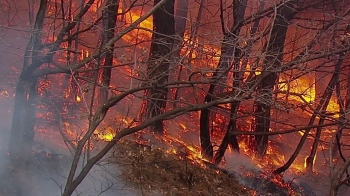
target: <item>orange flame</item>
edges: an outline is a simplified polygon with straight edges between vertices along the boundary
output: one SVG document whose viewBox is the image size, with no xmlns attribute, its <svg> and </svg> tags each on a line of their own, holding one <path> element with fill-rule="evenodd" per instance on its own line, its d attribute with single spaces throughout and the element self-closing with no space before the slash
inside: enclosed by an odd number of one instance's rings
<svg viewBox="0 0 350 196">
<path fill-rule="evenodd" d="M 79 102 L 81 102 L 81 98 L 78 94 L 76 97 L 76 101 Z"/>
<path fill-rule="evenodd" d="M 203 167 L 205 167 L 204 161 L 205 162 L 210 162 L 210 160 L 209 160 L 204 157 L 203 156 L 199 147 L 194 145 L 190 145 L 179 139 L 173 137 L 169 135 L 165 135 L 162 139 L 166 142 L 170 144 L 174 143 L 177 144 L 182 145 L 180 146 L 185 147 L 186 153 L 185 151 L 186 157 L 186 158 L 190 160 L 194 163 L 199 165 Z M 167 153 L 178 154 L 179 152 L 175 149 L 173 148 L 169 150 L 168 149 Z"/>
</svg>

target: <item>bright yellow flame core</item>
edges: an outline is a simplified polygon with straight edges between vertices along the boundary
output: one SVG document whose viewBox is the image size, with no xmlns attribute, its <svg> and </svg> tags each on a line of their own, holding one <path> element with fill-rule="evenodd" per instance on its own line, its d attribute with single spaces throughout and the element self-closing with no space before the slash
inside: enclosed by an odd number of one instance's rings
<svg viewBox="0 0 350 196">
<path fill-rule="evenodd" d="M 165 142 L 172 143 L 180 144 L 182 146 L 186 148 L 186 158 L 203 167 L 205 166 L 203 161 L 209 162 L 211 161 L 203 157 L 200 149 L 196 146 L 190 145 L 179 139 L 173 137 L 169 135 L 167 135 L 162 138 Z M 177 153 L 179 152 L 175 149 L 171 149 L 166 151 L 168 153 L 178 154 Z"/>
<path fill-rule="evenodd" d="M 76 101 L 79 102 L 81 102 L 81 97 L 77 95 L 76 97 Z"/>
<path fill-rule="evenodd" d="M 296 80 L 291 81 L 288 83 L 284 81 L 281 77 L 280 80 L 279 89 L 282 91 L 294 93 L 299 94 L 303 97 L 302 98 L 309 102 L 315 101 L 316 94 L 315 85 L 315 77 L 304 76 Z M 289 95 L 289 99 L 297 101 L 304 102 L 303 101 L 299 96 L 295 95 Z M 281 95 L 284 96 L 286 95 Z"/>
<path fill-rule="evenodd" d="M 115 130 L 114 130 L 110 127 L 108 127 L 102 131 L 98 130 L 95 130 L 94 134 L 96 135 L 99 140 L 108 141 L 106 142 L 113 140 L 113 139 L 115 136 Z"/>
<path fill-rule="evenodd" d="M 123 36 L 123 39 L 129 43 L 136 44 L 139 42 L 146 41 L 150 41 L 152 34 L 151 32 L 153 28 L 153 20 L 152 16 L 143 21 L 137 26 L 140 27 L 135 29 Z M 130 10 L 130 14 L 126 14 L 125 17 L 125 21 L 128 25 L 134 22 L 141 17 L 143 13 L 142 13 L 138 10 Z M 121 8 L 118 12 L 122 12 Z M 140 47 L 139 45 L 136 47 Z"/>
</svg>

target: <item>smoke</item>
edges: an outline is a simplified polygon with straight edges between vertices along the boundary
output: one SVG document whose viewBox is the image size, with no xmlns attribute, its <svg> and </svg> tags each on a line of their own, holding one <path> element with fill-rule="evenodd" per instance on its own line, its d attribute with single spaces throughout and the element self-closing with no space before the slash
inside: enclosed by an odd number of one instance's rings
<svg viewBox="0 0 350 196">
<path fill-rule="evenodd" d="M 13 98 L 12 93 L 8 93 L 12 96 L 10 96 L 0 99 L 0 107 L 3 111 L 0 116 L 0 182 L 0 195 L 19 196 L 58 196 L 62 194 L 66 181 L 72 160 L 72 156 L 67 147 L 64 146 L 63 140 L 58 133 L 57 128 L 53 128 L 54 125 L 40 122 L 42 127 L 46 127 L 37 133 L 32 148 L 32 152 L 28 164 L 24 167 L 20 167 L 14 166 L 10 159 L 8 152 L 12 116 Z M 88 175 L 78 187 L 72 195 L 89 195 L 114 196 L 118 195 L 129 196 L 139 195 L 137 190 L 124 182 L 119 176 L 120 170 L 107 162 L 101 161 L 98 165 L 94 166 Z M 101 146 L 106 144 L 101 142 Z M 82 166 L 83 162 L 78 165 Z M 78 172 L 82 169 L 79 167 Z"/>
<path fill-rule="evenodd" d="M 58 196 L 62 194 L 72 159 L 69 154 L 55 154 L 55 150 L 45 146 L 36 141 L 33 146 L 33 156 L 26 168 L 19 168 L 11 167 L 11 163 L 8 156 L 2 152 L 0 156 L 0 195 L 27 196 Z M 102 161 L 95 165 L 73 194 L 74 195 L 90 195 L 113 196 L 119 195 L 128 196 L 134 196 L 139 195 L 136 189 L 132 188 L 121 179 L 119 175 L 121 172 L 115 165 Z M 79 164 L 82 165 L 83 161 Z M 80 171 L 81 167 L 77 170 Z"/>
</svg>

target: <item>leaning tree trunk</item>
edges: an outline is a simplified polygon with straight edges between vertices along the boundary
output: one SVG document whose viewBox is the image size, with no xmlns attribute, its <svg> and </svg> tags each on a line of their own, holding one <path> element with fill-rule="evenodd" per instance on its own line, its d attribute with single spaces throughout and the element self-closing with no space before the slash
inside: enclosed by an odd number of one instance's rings
<svg viewBox="0 0 350 196">
<path fill-rule="evenodd" d="M 22 71 L 17 82 L 15 95 L 13 116 L 11 130 L 9 152 L 10 150 L 11 160 L 16 164 L 24 164 L 27 162 L 31 149 L 34 136 L 34 129 L 36 117 L 37 88 L 38 83 L 38 79 L 32 75 L 33 70 L 44 62 L 39 56 L 39 52 L 38 51 L 41 44 L 41 33 L 43 28 L 43 24 L 47 8 L 48 0 L 41 0 L 34 25 L 33 31 L 25 51 Z"/>
<path fill-rule="evenodd" d="M 334 91 L 334 86 L 337 86 L 337 93 L 336 93 L 339 100 L 340 109 L 340 113 L 343 117 L 340 117 L 341 120 L 344 120 L 344 115 L 345 113 L 343 109 L 340 92 L 339 83 L 339 78 L 340 76 L 339 71 L 341 70 L 341 66 L 346 55 L 346 52 L 344 52 L 339 55 L 339 58 L 335 65 L 334 79 L 333 86 L 331 86 L 329 90 L 332 92 Z M 322 126 L 321 126 L 317 128 L 316 133 L 316 134 L 310 154 L 306 159 L 306 167 L 307 171 L 311 172 L 313 169 L 313 165 L 319 142 L 322 130 Z M 321 116 L 319 121 L 319 125 L 321 125 L 324 123 L 326 116 L 326 110 L 331 98 L 330 96 L 328 99 L 326 99 L 323 107 L 321 112 Z M 337 141 L 335 145 L 337 146 L 338 142 L 339 143 L 341 131 L 342 131 L 342 127 L 340 127 L 336 135 L 336 137 Z"/>
<path fill-rule="evenodd" d="M 333 90 L 337 80 L 337 74 L 338 74 L 340 70 L 339 69 L 335 69 L 334 73 L 325 90 L 318 105 L 310 119 L 308 126 L 309 126 L 313 125 L 316 118 L 325 104 L 328 102 L 331 97 Z M 304 144 L 311 130 L 311 128 L 307 128 L 304 133 L 295 150 L 289 160 L 282 166 L 278 168 L 274 171 L 274 174 L 278 174 L 283 172 L 289 168 L 292 164 L 300 152 L 302 147 Z"/>
<path fill-rule="evenodd" d="M 343 133 L 344 129 L 348 129 L 346 125 L 347 120 L 349 115 L 348 114 L 350 110 L 350 69 L 348 68 L 349 70 L 346 81 L 346 92 L 345 99 L 339 99 L 340 97 L 340 88 L 341 88 L 340 83 L 337 83 L 336 89 L 337 89 L 338 104 L 340 109 L 340 119 L 339 119 L 341 123 L 338 127 L 338 129 L 336 135 L 336 142 L 333 146 L 332 153 L 333 151 L 333 156 L 336 151 L 337 151 L 342 160 L 345 161 L 345 158 L 342 152 L 341 147 L 341 140 Z M 348 66 L 349 68 L 349 65 L 345 65 Z"/>
<path fill-rule="evenodd" d="M 264 61 L 264 72 L 271 72 L 262 82 L 257 89 L 257 94 L 258 98 L 254 101 L 254 120 L 252 124 L 252 132 L 260 132 L 264 133 L 269 132 L 270 124 L 270 114 L 272 102 L 272 94 L 278 75 L 277 70 L 281 63 L 283 56 L 282 54 L 289 22 L 292 18 L 294 13 L 293 11 L 294 3 L 292 2 L 288 2 L 277 8 L 276 13 L 276 17 L 272 27 L 270 37 L 268 42 L 266 46 L 266 57 Z M 265 155 L 267 147 L 268 141 L 268 135 L 255 135 L 253 142 L 253 148 L 257 153 L 257 155 L 261 157 Z"/>
<path fill-rule="evenodd" d="M 238 109 L 240 104 L 240 100 L 230 104 L 231 110 L 230 115 L 230 119 L 228 127 L 226 133 L 222 142 L 214 158 L 214 163 L 219 163 L 224 155 L 229 143 L 234 150 L 239 151 L 239 145 L 236 137 L 231 135 L 236 131 L 237 117 L 236 119 Z M 233 96 L 239 93 L 238 89 L 242 89 L 241 83 L 242 85 L 244 75 L 248 62 L 249 55 L 251 50 L 251 46 L 255 43 L 252 40 L 248 42 L 247 49 L 243 51 L 239 50 L 234 51 L 238 54 L 235 55 L 236 59 L 239 56 L 244 55 L 245 57 L 240 67 L 239 65 L 238 58 L 234 63 L 234 79 L 233 83 L 234 85 Z M 260 20 L 261 19 L 257 19 L 253 24 L 250 34 L 253 36 L 257 31 Z M 263 8 L 264 8 L 265 2 L 261 0 L 258 12 L 262 12 Z"/>
<path fill-rule="evenodd" d="M 338 102 L 340 116 L 339 119 L 341 123 L 338 125 L 338 129 L 336 135 L 336 142 L 333 147 L 333 154 L 337 150 L 342 159 L 345 161 L 343 156 L 342 155 L 341 149 L 339 144 L 343 133 L 344 128 L 346 127 L 345 123 L 347 120 L 347 111 L 349 111 L 350 91 L 350 72 L 348 72 L 348 74 L 345 79 L 344 84 L 347 88 L 346 89 L 344 99 L 341 92 L 342 91 L 341 80 L 337 82 L 336 87 L 336 95 Z M 346 52 L 339 54 L 339 58 L 337 63 L 343 63 L 343 61 L 346 55 Z M 350 30 L 350 23 L 347 27 L 345 32 L 349 32 Z M 343 46 L 346 42 L 344 39 L 342 43 Z M 344 66 L 345 70 L 347 65 Z"/>
<path fill-rule="evenodd" d="M 102 46 L 106 42 L 114 37 L 114 34 L 116 26 L 117 12 L 118 10 L 119 0 L 108 0 L 108 1 L 103 12 L 103 27 L 104 31 L 102 37 L 103 35 L 103 41 Z M 105 56 L 103 65 L 101 71 L 101 83 L 102 87 L 100 90 L 100 103 L 104 103 L 107 100 L 108 96 L 109 84 L 110 86 L 112 68 L 114 55 L 114 44 L 113 44 L 106 53 Z"/>
<path fill-rule="evenodd" d="M 233 54 L 234 48 L 234 38 L 233 34 L 229 33 L 224 36 L 224 37 L 221 49 L 221 54 L 218 66 L 214 72 L 212 78 L 216 82 L 211 84 L 210 85 L 208 91 L 204 99 L 204 103 L 212 101 L 214 94 L 215 89 L 219 89 L 220 82 L 226 81 L 226 77 L 229 70 L 231 66 L 231 58 Z M 210 113 L 208 108 L 201 110 L 200 117 L 200 141 L 202 150 L 207 158 L 213 158 L 213 148 L 211 144 L 210 133 L 209 123 Z M 222 89 L 220 90 L 216 90 L 215 94 L 216 93 L 221 93 Z"/>
<path fill-rule="evenodd" d="M 239 151 L 239 146 L 236 135 L 231 134 L 236 130 L 236 117 L 240 102 L 235 102 L 230 104 L 231 108 L 229 124 L 224 137 L 220 145 L 218 150 L 213 159 L 214 163 L 219 163 L 224 155 L 229 144 L 235 151 Z M 240 78 L 240 61 L 242 53 L 237 37 L 234 37 L 236 45 L 234 52 L 234 63 L 233 61 L 234 66 L 233 95 L 238 95 L 241 86 L 242 78 Z M 247 5 L 247 0 L 234 0 L 234 20 L 233 29 L 234 27 L 233 35 L 240 35 L 241 26 L 241 22 L 244 17 Z"/>
<path fill-rule="evenodd" d="M 161 88 L 157 86 L 168 83 L 169 72 L 169 68 L 171 61 L 172 57 L 171 53 L 174 40 L 175 31 L 174 20 L 174 0 L 167 0 L 158 10 L 154 12 L 153 17 L 153 31 L 152 40 L 148 63 L 147 68 L 148 83 L 154 87 L 150 89 L 145 91 L 145 100 L 142 108 L 141 113 L 143 120 L 145 120 L 161 114 L 164 112 L 166 105 L 168 92 L 168 88 Z M 154 123 L 150 128 L 152 132 L 153 131 L 160 134 L 164 132 L 163 121 L 159 120 Z M 154 5 L 158 4 L 161 0 L 155 0 Z"/>
<path fill-rule="evenodd" d="M 241 25 L 241 20 L 243 20 L 246 5 L 246 1 L 242 1 L 242 3 L 239 1 L 235 1 L 235 5 L 241 5 L 234 9 L 240 12 L 234 12 L 233 15 L 235 21 L 232 27 L 229 32 L 225 32 L 225 28 L 226 27 L 222 26 L 222 30 L 224 34 L 221 49 L 221 53 L 218 65 L 212 76 L 213 83 L 210 84 L 208 91 L 204 99 L 204 103 L 212 101 L 215 96 L 214 94 L 221 94 L 225 86 L 226 80 L 228 73 L 232 66 L 232 59 L 236 60 L 236 59 L 240 57 L 233 57 L 234 53 L 236 55 L 238 48 L 236 48 L 240 31 Z M 210 113 L 208 108 L 201 110 L 200 117 L 200 141 L 202 150 L 205 156 L 209 158 L 213 158 L 213 147 L 211 144 L 209 123 Z M 230 140 L 237 144 L 233 146 L 238 146 L 236 139 Z M 221 12 L 223 12 L 223 8 L 221 5 Z M 221 23 L 224 24 L 223 17 Z"/>
</svg>

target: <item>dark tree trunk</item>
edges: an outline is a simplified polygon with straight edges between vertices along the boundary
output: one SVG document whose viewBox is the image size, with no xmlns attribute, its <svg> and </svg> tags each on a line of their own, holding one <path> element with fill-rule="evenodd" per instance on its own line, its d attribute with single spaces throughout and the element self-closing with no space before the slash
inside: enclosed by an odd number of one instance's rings
<svg viewBox="0 0 350 196">
<path fill-rule="evenodd" d="M 233 61 L 234 69 L 233 90 L 233 94 L 236 95 L 238 94 L 241 86 L 242 78 L 240 78 L 240 61 L 242 53 L 237 37 L 239 36 L 241 28 L 240 24 L 244 17 L 247 5 L 247 0 L 234 0 L 234 25 L 233 23 L 234 32 L 233 30 L 234 35 L 238 35 L 234 39 L 235 44 L 234 49 L 233 55 L 234 55 Z M 230 104 L 231 108 L 229 124 L 222 142 L 213 160 L 215 163 L 219 163 L 224 155 L 229 144 L 235 151 L 239 151 L 239 145 L 236 136 L 231 134 L 236 130 L 236 117 L 240 102 L 235 102 Z"/>
<path fill-rule="evenodd" d="M 33 70 L 41 65 L 43 61 L 39 56 L 38 49 L 41 44 L 41 35 L 48 2 L 48 0 L 41 0 L 39 8 L 36 17 L 36 19 L 30 40 L 26 48 L 24 56 L 23 68 L 16 85 L 16 90 L 14 103 L 14 107 L 11 130 L 9 150 L 10 151 L 11 159 L 14 164 L 25 164 L 27 161 L 31 151 L 32 144 L 34 137 L 34 130 L 36 118 L 37 87 L 38 83 L 38 79 L 32 76 Z"/>
<path fill-rule="evenodd" d="M 213 156 L 213 148 L 211 144 L 210 133 L 209 122 L 210 114 L 209 109 L 205 108 L 207 109 L 202 109 L 200 115 L 200 141 L 202 150 L 205 154 L 205 156 L 211 159 Z M 230 65 L 229 61 L 228 56 L 231 57 L 233 52 L 233 50 L 232 46 L 228 47 L 227 41 L 228 37 L 225 37 L 223 42 L 223 46 L 221 48 L 221 56 L 219 62 L 218 68 L 215 71 L 212 77 L 214 80 L 218 81 L 222 81 L 222 76 L 226 74 L 222 72 L 228 72 Z M 218 83 L 214 84 L 210 84 L 208 91 L 204 99 L 204 103 L 206 103 L 212 101 L 214 93 L 214 90 L 219 87 L 216 86 L 220 85 Z M 215 93 L 221 93 L 218 89 Z"/>
<path fill-rule="evenodd" d="M 188 11 L 188 5 L 189 1 L 187 0 L 178 0 L 174 2 L 176 2 L 175 23 L 175 33 L 176 37 L 174 38 L 173 49 L 174 50 L 172 66 L 171 66 L 170 70 L 174 70 L 172 71 L 174 72 L 169 74 L 174 76 L 173 77 L 168 80 L 173 80 L 180 81 L 182 77 L 187 77 L 183 75 L 183 63 L 179 62 L 182 45 L 186 28 L 187 19 Z M 173 94 L 174 92 L 174 97 L 173 108 L 177 107 L 177 102 L 180 89 L 176 88 L 175 88 Z"/>
<path fill-rule="evenodd" d="M 333 144 L 333 148 L 332 152 L 333 156 L 336 156 L 335 152 L 337 151 L 340 157 L 345 161 L 345 158 L 343 154 L 342 153 L 340 143 L 341 145 L 341 137 L 342 139 L 344 129 L 348 130 L 349 129 L 344 127 L 346 127 L 346 124 L 343 123 L 346 123 L 349 118 L 348 111 L 350 111 L 350 67 L 348 64 L 348 73 L 346 81 L 346 88 L 347 86 L 346 92 L 345 99 L 340 100 L 340 92 L 339 93 L 337 92 L 338 101 L 340 112 L 340 119 L 339 119 L 341 123 L 338 127 L 338 129 L 336 135 L 336 141 L 334 145 Z M 337 91 L 341 91 L 340 90 L 341 87 L 339 83 L 336 84 Z"/>
<path fill-rule="evenodd" d="M 114 37 L 116 24 L 117 14 L 119 2 L 119 0 L 109 0 L 106 4 L 106 6 L 103 12 L 103 25 L 104 29 L 103 36 L 103 44 Z M 109 84 L 110 86 L 112 68 L 114 55 L 114 44 L 113 44 L 105 55 L 104 62 L 101 71 L 101 83 L 102 87 L 100 90 L 100 102 L 101 104 L 105 102 L 107 100 L 108 96 Z"/>
<path fill-rule="evenodd" d="M 158 85 L 164 84 L 168 82 L 169 72 L 169 67 L 171 63 L 172 56 L 171 54 L 174 41 L 175 30 L 174 13 L 174 0 L 169 0 L 158 9 L 158 10 L 154 12 L 153 17 L 153 31 L 151 47 L 149 57 L 149 61 L 147 67 L 147 74 L 149 82 L 154 88 L 145 91 L 145 100 L 141 111 L 143 120 L 145 120 L 161 114 L 164 112 L 166 105 L 168 92 L 168 88 L 159 88 Z M 159 120 L 150 127 L 151 131 L 153 131 L 160 134 L 164 132 L 163 121 Z M 154 5 L 160 2 L 160 0 L 155 0 Z"/>
<path fill-rule="evenodd" d="M 219 163 L 224 155 L 226 150 L 228 146 L 229 143 L 235 151 L 239 151 L 239 145 L 236 136 L 232 136 L 232 134 L 236 129 L 237 120 L 236 117 L 238 109 L 239 109 L 240 101 L 236 101 L 238 102 L 231 103 L 231 108 L 230 121 L 224 138 L 214 158 L 214 163 Z M 245 51 L 238 50 L 234 51 L 238 54 L 235 55 L 236 58 L 241 55 L 242 55 L 246 56 L 242 63 L 241 68 L 239 65 L 238 58 L 234 63 L 234 82 L 233 80 L 234 87 L 233 94 L 237 94 L 238 92 L 237 90 L 241 89 L 241 85 L 243 81 L 244 73 L 246 69 L 248 62 L 249 55 L 251 50 L 251 46 L 252 46 L 254 42 L 249 40 L 248 45 L 248 49 Z M 257 19 L 254 23 L 252 28 L 251 29 L 251 35 L 254 35 L 258 29 L 258 27 L 260 19 Z M 265 4 L 264 1 L 260 1 L 259 11 L 257 12 L 262 12 L 263 9 Z M 242 1 L 242 6 L 244 6 L 243 2 Z"/>
<path fill-rule="evenodd" d="M 294 7 L 293 2 L 289 2 L 277 8 L 276 18 L 273 25 L 268 43 L 266 47 L 266 56 L 264 62 L 264 72 L 271 72 L 262 82 L 257 89 L 257 93 L 258 99 L 255 100 L 254 105 L 254 120 L 252 124 L 252 132 L 269 132 L 270 124 L 270 115 L 272 99 L 272 94 L 278 75 L 277 71 L 279 66 L 281 65 L 283 49 L 289 22 L 292 18 L 294 13 L 293 7 Z M 268 141 L 268 135 L 255 135 L 253 142 L 253 147 L 259 156 L 264 156 L 266 152 Z"/>
<path fill-rule="evenodd" d="M 11 159 L 16 162 L 25 164 L 30 153 L 33 139 L 34 139 L 34 130 L 36 119 L 36 113 L 37 91 L 37 79 L 33 78 L 26 78 L 26 76 L 21 76 L 18 81 L 16 87 L 15 101 L 13 115 L 10 140 L 10 151 Z"/>
<path fill-rule="evenodd" d="M 350 91 L 350 69 L 348 65 L 345 65 L 344 69 L 348 69 L 348 73 L 345 80 L 344 84 L 347 88 L 346 89 L 346 93 L 344 97 L 341 94 L 341 81 L 337 82 L 336 87 L 336 95 L 338 102 L 340 116 L 339 119 L 341 123 L 340 125 L 339 123 L 338 129 L 336 135 L 336 142 L 333 147 L 333 156 L 336 150 L 337 150 L 342 159 L 345 161 L 342 155 L 341 149 L 339 145 L 345 126 L 344 122 L 348 121 L 347 120 L 347 111 L 349 111 Z M 339 55 L 339 58 L 338 63 L 343 63 L 346 53 L 344 52 Z M 350 30 L 350 23 L 347 27 L 345 32 L 349 32 Z M 343 40 L 342 42 L 343 46 L 345 44 L 345 40 Z"/>
<path fill-rule="evenodd" d="M 336 94 L 338 98 L 338 100 L 340 111 L 340 120 L 344 122 L 345 122 L 345 115 L 344 106 L 341 104 L 343 103 L 340 92 L 340 79 L 339 81 L 340 74 L 339 72 L 343 63 L 344 59 L 346 55 L 346 52 L 342 52 L 344 53 L 339 54 L 339 59 L 335 61 L 335 69 L 333 77 L 334 77 L 334 83 L 329 88 L 330 93 L 334 91 L 334 86 L 336 86 Z M 322 126 L 321 126 L 316 129 L 316 134 L 310 154 L 307 158 L 306 161 L 306 167 L 307 171 L 312 172 L 313 168 L 314 161 L 318 146 L 322 130 Z M 325 102 L 322 108 L 321 115 L 319 122 L 319 125 L 325 124 L 324 123 L 326 116 L 326 110 L 328 105 L 330 101 L 331 96 L 331 94 L 328 99 L 325 100 Z M 341 124 L 340 123 L 336 137 L 337 142 L 335 144 L 336 148 L 338 148 L 339 141 L 342 133 L 343 125 Z M 345 44 L 344 41 L 343 44 Z"/>
<path fill-rule="evenodd" d="M 183 38 L 185 32 L 187 20 L 188 10 L 188 0 L 178 0 L 177 3 L 175 18 L 174 17 L 175 23 L 175 34 L 178 36 L 177 39 L 174 39 L 174 45 L 181 43 L 181 41 Z"/>
<path fill-rule="evenodd" d="M 248 2 L 244 1 L 235 1 L 235 5 L 239 5 L 235 9 L 233 16 L 235 21 L 232 27 L 229 32 L 224 32 L 224 37 L 222 42 L 220 59 L 217 67 L 213 74 L 212 79 L 216 82 L 211 84 L 210 85 L 208 91 L 204 99 L 204 103 L 209 102 L 213 99 L 214 94 L 221 94 L 225 86 L 226 80 L 228 73 L 232 66 L 232 59 L 236 60 L 240 58 L 240 52 L 238 47 L 238 39 L 241 27 L 240 21 L 243 20 L 246 4 Z M 202 109 L 200 116 L 200 140 L 202 150 L 207 158 L 213 158 L 213 148 L 211 144 L 209 124 L 209 120 L 210 114 L 209 109 Z M 230 140 L 236 142 L 236 139 Z M 233 57 L 234 54 L 239 56 Z M 222 24 L 225 22 L 221 20 Z M 224 26 L 221 28 L 224 30 Z"/>
<path fill-rule="evenodd" d="M 259 27 L 260 19 L 256 19 L 253 24 L 250 31 L 250 39 L 248 39 L 246 48 L 248 48 L 244 51 L 244 58 L 242 62 L 241 71 L 239 77 L 242 81 L 245 73 L 245 70 L 247 70 L 248 60 L 249 62 L 249 56 L 251 55 L 252 47 L 256 40 L 255 41 L 254 37 L 257 32 Z M 259 4 L 260 4 L 258 9 L 257 13 L 261 13 L 264 9 L 265 5 L 265 1 L 260 1 Z"/>
<path fill-rule="evenodd" d="M 224 155 L 229 144 L 230 144 L 232 148 L 236 151 L 239 151 L 239 145 L 236 136 L 232 135 L 232 134 L 236 129 L 236 122 L 235 116 L 237 113 L 240 102 L 238 101 L 236 102 L 231 104 L 231 112 L 229 124 L 225 135 L 220 145 L 218 150 L 213 159 L 213 161 L 215 164 L 219 164 L 221 162 L 222 158 Z"/>
<path fill-rule="evenodd" d="M 66 74 L 63 82 L 62 87 L 64 90 L 64 97 L 68 99 L 70 96 L 70 81 L 72 76 L 70 74 Z M 67 48 L 70 48 L 71 50 L 68 50 L 66 56 L 67 54 L 66 59 L 67 67 L 70 67 L 72 62 L 71 61 L 72 57 L 71 59 L 72 52 L 70 51 L 73 50 L 73 47 L 72 46 L 73 40 L 68 40 L 67 43 Z M 71 21 L 72 20 L 71 15 L 72 17 L 72 0 L 69 0 L 68 15 L 67 20 Z M 62 14 L 62 18 L 66 18 L 64 11 L 64 8 L 61 8 Z M 62 101 L 60 108 L 61 107 L 62 112 L 64 109 L 64 105 Z M 70 37 L 72 31 L 68 31 L 67 34 L 68 37 Z M 54 30 L 52 37 L 53 35 L 53 40 L 55 36 L 55 31 Z M 55 24 L 55 21 L 54 22 Z"/>
</svg>

